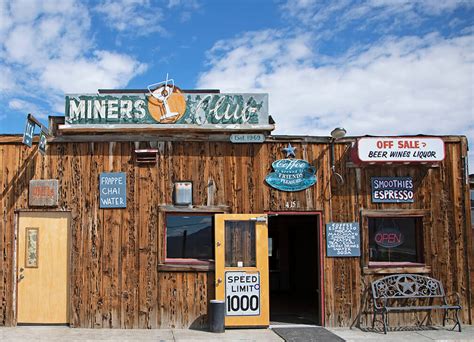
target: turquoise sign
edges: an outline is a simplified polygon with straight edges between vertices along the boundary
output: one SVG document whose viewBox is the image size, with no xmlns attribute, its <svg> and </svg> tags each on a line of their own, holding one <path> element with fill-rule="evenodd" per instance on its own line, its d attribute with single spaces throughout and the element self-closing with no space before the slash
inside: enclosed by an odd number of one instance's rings
<svg viewBox="0 0 474 342">
<path fill-rule="evenodd" d="M 173 93 L 166 93 L 166 97 L 155 97 L 149 94 L 71 94 L 65 96 L 65 122 L 69 125 L 88 125 L 93 124 L 97 125 L 138 124 L 166 124 L 194 126 L 217 125 L 238 125 L 239 127 L 268 126 L 269 119 L 268 108 L 268 94 L 234 94 L 212 93 L 182 93 L 175 89 Z"/>
<path fill-rule="evenodd" d="M 315 184 L 316 182 L 316 169 L 307 162 L 308 161 L 297 159 L 281 159 L 272 163 L 272 166 L 275 172 L 268 174 L 265 180 L 272 187 L 282 191 L 293 192 L 303 190 Z"/>
</svg>

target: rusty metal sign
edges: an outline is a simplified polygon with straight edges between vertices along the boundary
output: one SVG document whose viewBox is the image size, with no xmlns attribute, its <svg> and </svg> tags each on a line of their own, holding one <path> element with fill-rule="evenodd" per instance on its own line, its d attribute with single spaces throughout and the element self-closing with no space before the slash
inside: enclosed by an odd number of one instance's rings
<svg viewBox="0 0 474 342">
<path fill-rule="evenodd" d="M 58 179 L 49 179 L 47 180 L 30 180 L 29 185 L 29 206 L 51 207 L 58 206 Z"/>
</svg>

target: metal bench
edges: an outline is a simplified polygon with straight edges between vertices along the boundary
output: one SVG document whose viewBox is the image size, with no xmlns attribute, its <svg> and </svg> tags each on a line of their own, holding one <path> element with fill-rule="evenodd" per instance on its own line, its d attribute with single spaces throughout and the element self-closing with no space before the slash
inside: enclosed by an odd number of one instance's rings
<svg viewBox="0 0 474 342">
<path fill-rule="evenodd" d="M 372 322 L 372 328 L 374 328 L 377 313 L 381 314 L 385 335 L 387 332 L 388 321 L 387 317 L 389 312 L 426 311 L 436 309 L 440 309 L 444 310 L 443 323 L 444 327 L 449 310 L 455 310 L 455 319 L 453 319 L 456 323 L 452 329 L 453 331 L 457 325 L 460 333 L 461 331 L 461 326 L 458 313 L 461 308 L 459 295 L 454 293 L 457 299 L 457 304 L 452 305 L 448 304 L 447 298 L 451 296 L 446 296 L 441 282 L 435 279 L 426 276 L 411 274 L 398 274 L 384 277 L 371 283 L 372 293 L 372 297 L 374 305 L 374 314 Z M 414 305 L 414 302 L 423 299 L 429 299 L 429 305 Z M 442 299 L 439 305 L 433 305 L 433 301 L 438 298 Z"/>
</svg>

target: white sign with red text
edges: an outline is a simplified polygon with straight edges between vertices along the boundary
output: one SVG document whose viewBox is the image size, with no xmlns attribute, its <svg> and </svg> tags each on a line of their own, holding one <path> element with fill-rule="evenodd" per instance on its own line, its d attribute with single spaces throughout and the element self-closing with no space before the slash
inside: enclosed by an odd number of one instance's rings
<svg viewBox="0 0 474 342">
<path fill-rule="evenodd" d="M 358 141 L 358 158 L 363 162 L 420 162 L 424 163 L 429 162 L 438 162 L 444 160 L 445 154 L 444 141 L 440 138 L 421 138 L 412 137 L 408 138 L 360 138 Z"/>
</svg>

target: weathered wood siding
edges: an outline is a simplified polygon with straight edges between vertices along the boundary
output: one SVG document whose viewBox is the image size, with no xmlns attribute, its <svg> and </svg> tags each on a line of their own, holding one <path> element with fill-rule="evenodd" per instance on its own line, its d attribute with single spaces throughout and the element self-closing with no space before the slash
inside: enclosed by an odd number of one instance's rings
<svg viewBox="0 0 474 342">
<path fill-rule="evenodd" d="M 447 291 L 460 292 L 464 309 L 462 315 L 463 322 L 470 323 L 473 311 L 467 272 L 473 263 L 467 189 L 461 157 L 466 156 L 466 142 L 464 138 L 446 138 L 446 160 L 437 168 L 413 166 L 375 166 L 359 169 L 346 166 L 349 144 L 336 144 L 337 171 L 344 176 L 344 184 L 337 184 L 330 170 L 330 144 L 291 141 L 297 149 L 297 157 L 308 161 L 317 168 L 317 184 L 310 189 L 295 193 L 277 191 L 267 186 L 263 180 L 271 169 L 271 162 L 283 157 L 281 150 L 289 141 L 283 140 L 251 145 L 222 142 L 158 142 L 158 163 L 151 166 L 139 166 L 134 163 L 132 153 L 135 147 L 148 147 L 147 143 L 122 142 L 54 143 L 49 145 L 47 155 L 43 157 L 37 152 L 37 144 L 32 149 L 21 145 L 20 138 L 0 137 L 0 317 L 0 325 L 15 325 L 13 277 L 15 210 L 28 209 L 28 183 L 30 179 L 59 179 L 60 205 L 57 209 L 71 211 L 72 244 L 71 249 L 71 325 L 75 327 L 110 328 L 149 328 L 201 326 L 206 322 L 207 303 L 213 296 L 213 272 L 160 270 L 158 265 L 164 261 L 164 216 L 158 205 L 171 205 L 173 182 L 177 180 L 193 180 L 193 204 L 199 206 L 228 206 L 231 213 L 256 213 L 268 211 L 285 211 L 286 201 L 297 201 L 298 208 L 290 210 L 322 211 L 323 223 L 334 221 L 361 221 L 361 210 L 376 209 L 419 209 L 428 211 L 424 228 L 425 262 L 432 270 L 431 274 L 442 281 Z M 362 294 L 375 274 L 363 274 L 364 258 L 324 258 L 325 324 L 329 326 L 349 326 L 360 318 L 363 325 L 369 317 Z M 412 176 L 415 181 L 415 202 L 411 204 L 372 204 L 370 197 L 370 176 Z M 98 173 L 122 170 L 127 173 L 127 209 L 99 209 Z M 422 316 L 392 315 L 394 321 L 411 322 Z M 367 232 L 362 229 L 362 239 L 367 239 Z"/>
</svg>

